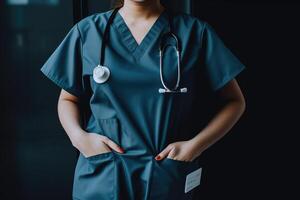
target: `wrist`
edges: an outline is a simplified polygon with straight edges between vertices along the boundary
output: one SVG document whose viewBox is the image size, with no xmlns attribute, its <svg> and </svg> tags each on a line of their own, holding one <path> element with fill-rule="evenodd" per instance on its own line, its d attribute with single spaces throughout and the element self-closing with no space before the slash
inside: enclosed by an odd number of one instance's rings
<svg viewBox="0 0 300 200">
<path fill-rule="evenodd" d="M 195 137 L 191 139 L 190 138 L 190 142 L 193 149 L 195 149 L 195 151 L 199 154 L 200 154 L 205 150 L 207 146 L 204 141 L 199 138 Z"/>
<path fill-rule="evenodd" d="M 86 134 L 87 133 L 83 130 L 81 129 L 72 133 L 75 133 L 71 135 L 73 136 L 70 136 L 70 139 L 73 146 L 78 149 L 80 144 L 82 143 L 83 138 Z"/>
</svg>

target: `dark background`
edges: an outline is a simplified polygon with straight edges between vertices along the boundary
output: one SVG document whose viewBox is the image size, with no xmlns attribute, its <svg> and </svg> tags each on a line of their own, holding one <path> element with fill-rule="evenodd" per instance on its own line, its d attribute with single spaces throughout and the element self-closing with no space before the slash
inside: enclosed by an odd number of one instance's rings
<svg viewBox="0 0 300 200">
<path fill-rule="evenodd" d="M 199 199 L 270 199 L 276 197 L 280 199 L 296 199 L 295 194 L 299 184 L 298 173 L 299 147 L 297 138 L 300 132 L 297 126 L 299 120 L 297 92 L 299 94 L 299 32 L 300 4 L 284 1 L 277 3 L 270 1 L 259 1 L 197 0 L 189 1 L 185 0 L 169 4 L 175 9 L 190 13 L 210 23 L 233 53 L 246 65 L 246 69 L 237 78 L 244 93 L 247 105 L 246 111 L 240 120 L 226 136 L 201 155 L 204 162 L 202 181 L 197 193 Z M 71 199 L 72 181 L 77 154 L 60 124 L 57 114 L 57 100 L 60 89 L 44 77 L 38 70 L 61 41 L 74 22 L 87 15 L 108 10 L 111 5 L 111 1 L 97 0 L 82 1 L 78 0 L 30 0 L 24 5 L 13 4 L 27 1 L 8 0 L 0 2 L 1 36 L 0 44 L 1 102 L 1 122 L 0 199 L 26 199 L 60 200 Z"/>
</svg>

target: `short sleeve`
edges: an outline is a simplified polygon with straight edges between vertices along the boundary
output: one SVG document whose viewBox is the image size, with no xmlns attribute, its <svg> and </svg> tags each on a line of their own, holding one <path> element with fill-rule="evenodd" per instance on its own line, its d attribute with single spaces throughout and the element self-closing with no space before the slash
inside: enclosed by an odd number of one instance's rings
<svg viewBox="0 0 300 200">
<path fill-rule="evenodd" d="M 80 34 L 76 23 L 69 31 L 65 37 L 51 55 L 41 68 L 40 71 L 58 86 L 63 89 L 72 94 L 78 97 L 82 96 L 84 92 L 83 88 L 82 73 L 82 56 L 81 51 L 82 47 Z"/>
<path fill-rule="evenodd" d="M 213 90 L 215 91 L 221 88 L 227 84 L 231 80 L 235 78 L 241 71 L 245 69 L 245 66 L 240 61 L 225 45 L 212 26 L 205 22 L 202 34 L 202 45 L 204 57 L 204 64 L 207 77 Z"/>
</svg>

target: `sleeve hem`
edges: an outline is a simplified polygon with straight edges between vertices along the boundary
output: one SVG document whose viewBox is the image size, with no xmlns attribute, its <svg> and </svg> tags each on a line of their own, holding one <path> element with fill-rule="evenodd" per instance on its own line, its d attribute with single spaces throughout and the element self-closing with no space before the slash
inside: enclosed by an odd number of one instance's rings
<svg viewBox="0 0 300 200">
<path fill-rule="evenodd" d="M 63 84 L 63 81 L 60 81 L 53 76 L 46 70 L 43 68 L 41 68 L 40 71 L 48 78 L 58 86 L 66 91 L 71 94 L 79 98 L 83 95 L 80 92 L 73 88 L 67 87 Z"/>
<path fill-rule="evenodd" d="M 226 78 L 222 79 L 224 80 L 212 89 L 215 91 L 216 91 L 220 89 L 224 86 L 230 81 L 236 77 L 239 73 L 245 69 L 245 65 L 241 65 L 243 66 L 239 68 L 228 76 L 226 76 Z"/>
</svg>

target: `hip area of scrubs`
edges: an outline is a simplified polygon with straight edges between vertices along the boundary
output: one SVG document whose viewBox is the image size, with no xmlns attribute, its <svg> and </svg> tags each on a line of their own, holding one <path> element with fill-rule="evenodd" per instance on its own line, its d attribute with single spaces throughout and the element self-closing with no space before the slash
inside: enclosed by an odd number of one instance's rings
<svg viewBox="0 0 300 200">
<path fill-rule="evenodd" d="M 190 190 L 186 192 L 186 183 L 187 175 L 202 167 L 199 161 L 199 157 L 191 161 L 186 161 L 176 160 L 167 157 L 159 161 L 155 160 L 156 154 L 170 142 L 171 136 L 164 133 L 160 135 L 156 135 L 157 140 L 152 140 L 151 134 L 148 128 L 139 129 L 129 123 L 121 123 L 120 118 L 116 117 L 99 119 L 95 117 L 90 120 L 86 128 L 87 134 L 92 132 L 104 135 L 121 146 L 126 152 L 120 153 L 113 150 L 109 152 L 102 153 L 87 157 L 80 153 L 75 170 L 73 186 L 73 195 L 74 199 L 94 200 L 96 199 L 107 200 L 105 199 L 116 200 L 192 200 L 195 192 L 196 188 Z M 171 140 L 180 140 L 180 134 L 174 133 Z"/>
<path fill-rule="evenodd" d="M 154 156 L 136 156 L 129 154 L 121 154 L 114 151 L 98 154 L 93 156 L 85 157 L 80 153 L 76 166 L 75 171 L 73 187 L 73 195 L 74 199 L 79 199 L 90 200 L 94 199 L 129 200 L 165 200 L 169 199 L 176 200 L 192 200 L 195 192 L 195 188 L 185 193 L 186 176 L 201 167 L 197 159 L 190 161 L 182 161 L 169 158 L 165 158 L 159 161 L 155 161 Z"/>
</svg>

